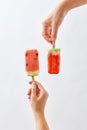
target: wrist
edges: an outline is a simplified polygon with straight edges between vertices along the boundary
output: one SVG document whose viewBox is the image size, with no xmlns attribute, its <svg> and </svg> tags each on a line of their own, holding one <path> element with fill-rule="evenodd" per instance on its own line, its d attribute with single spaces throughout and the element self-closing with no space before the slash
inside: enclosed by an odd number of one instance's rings
<svg viewBox="0 0 87 130">
<path fill-rule="evenodd" d="M 74 8 L 81 6 L 85 4 L 87 4 L 87 0 L 62 0 L 62 3 L 64 3 L 66 8 L 67 8 L 68 11 Z"/>
<path fill-rule="evenodd" d="M 71 8 L 72 3 L 71 2 L 66 0 L 62 0 L 63 7 L 66 13 L 70 10 L 71 10 L 72 6 Z"/>
<path fill-rule="evenodd" d="M 63 0 L 59 3 L 61 4 L 58 4 L 57 8 L 54 10 L 56 10 L 56 14 L 58 14 L 58 16 L 62 17 L 60 18 L 64 17 L 65 17 L 65 16 L 68 12 L 70 10 L 69 5 L 68 5 L 66 0 Z"/>
<path fill-rule="evenodd" d="M 40 118 L 44 117 L 44 111 L 41 111 L 37 112 L 33 112 L 35 118 Z"/>
</svg>

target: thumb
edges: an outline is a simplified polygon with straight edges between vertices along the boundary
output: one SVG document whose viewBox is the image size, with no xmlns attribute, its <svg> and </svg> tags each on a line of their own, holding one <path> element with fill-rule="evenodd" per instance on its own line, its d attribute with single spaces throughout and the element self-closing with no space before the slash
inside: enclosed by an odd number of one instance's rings
<svg viewBox="0 0 87 130">
<path fill-rule="evenodd" d="M 55 43 L 57 35 L 58 27 L 57 22 L 54 20 L 52 24 L 52 43 Z"/>
<path fill-rule="evenodd" d="M 36 85 L 34 81 L 32 84 L 32 92 L 31 97 L 34 97 L 32 98 L 36 97 Z"/>
</svg>

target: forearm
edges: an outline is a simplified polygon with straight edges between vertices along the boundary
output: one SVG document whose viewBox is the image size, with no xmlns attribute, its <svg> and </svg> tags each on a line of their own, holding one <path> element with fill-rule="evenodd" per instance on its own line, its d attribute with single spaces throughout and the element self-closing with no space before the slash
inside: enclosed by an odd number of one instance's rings
<svg viewBox="0 0 87 130">
<path fill-rule="evenodd" d="M 48 124 L 47 124 L 44 113 L 34 113 L 35 121 L 36 126 L 36 130 L 49 130 Z"/>
<path fill-rule="evenodd" d="M 70 10 L 77 7 L 81 6 L 85 4 L 87 4 L 87 0 L 63 0 L 68 8 L 68 10 Z"/>
</svg>

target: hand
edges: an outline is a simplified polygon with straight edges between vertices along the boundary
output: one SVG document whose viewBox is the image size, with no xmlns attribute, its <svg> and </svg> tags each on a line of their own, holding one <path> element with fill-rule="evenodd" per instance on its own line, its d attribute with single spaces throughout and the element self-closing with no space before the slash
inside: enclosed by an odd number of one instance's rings
<svg viewBox="0 0 87 130">
<path fill-rule="evenodd" d="M 55 43 L 57 36 L 58 30 L 60 26 L 63 21 L 63 20 L 66 15 L 68 11 L 74 8 L 78 7 L 82 5 L 87 4 L 87 0 L 62 0 L 60 3 L 53 11 L 48 17 L 48 18 L 44 20 L 43 24 L 43 28 L 42 35 L 46 41 L 52 44 Z"/>
<path fill-rule="evenodd" d="M 44 110 L 46 102 L 48 97 L 48 93 L 47 92 L 40 83 L 39 83 L 35 81 L 34 83 L 33 81 L 31 88 L 29 89 L 27 94 L 29 99 L 30 99 L 31 105 L 34 113 L 44 113 Z"/>
<path fill-rule="evenodd" d="M 48 18 L 44 20 L 43 24 L 43 28 L 42 35 L 45 39 L 46 41 L 52 44 L 55 43 L 56 37 L 57 39 L 57 34 L 59 27 L 61 24 L 64 18 L 68 11 L 68 8 L 66 2 L 63 0 L 53 11 L 48 17 Z"/>
</svg>

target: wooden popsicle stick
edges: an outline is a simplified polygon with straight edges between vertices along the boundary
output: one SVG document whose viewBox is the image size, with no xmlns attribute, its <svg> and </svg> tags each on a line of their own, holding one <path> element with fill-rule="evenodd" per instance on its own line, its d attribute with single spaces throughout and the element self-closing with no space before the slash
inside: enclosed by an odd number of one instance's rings
<svg viewBox="0 0 87 130">
<path fill-rule="evenodd" d="M 55 48 L 55 41 L 53 44 L 53 48 Z"/>
<path fill-rule="evenodd" d="M 35 80 L 34 76 L 32 76 L 32 82 L 36 81 Z"/>
</svg>

